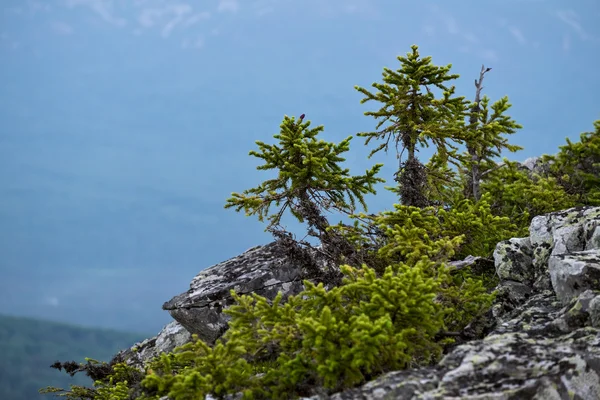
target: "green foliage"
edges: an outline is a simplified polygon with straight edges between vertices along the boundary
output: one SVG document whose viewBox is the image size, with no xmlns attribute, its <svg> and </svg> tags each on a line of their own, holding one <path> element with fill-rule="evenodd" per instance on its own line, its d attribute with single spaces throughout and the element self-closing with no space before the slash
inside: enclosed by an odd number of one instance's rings
<svg viewBox="0 0 600 400">
<path fill-rule="evenodd" d="M 442 282 L 448 279 L 447 273 L 442 267 L 433 272 L 434 264 L 424 258 L 411 267 L 405 264 L 388 267 L 383 276 L 377 277 L 374 271 L 366 266 L 355 268 L 345 265 L 341 267 L 345 277 L 343 285 L 327 291 L 322 284 L 315 285 L 306 280 L 304 291 L 282 303 L 281 292 L 272 302 L 256 294 L 241 296 L 231 292 L 236 304 L 224 311 L 232 317 L 229 329 L 213 348 L 199 341 L 185 345 L 169 355 L 163 355 L 151 364 L 152 371 L 143 382 L 143 386 L 156 396 L 167 395 L 174 400 L 200 398 L 205 395 L 222 396 L 228 393 L 245 392 L 245 398 L 261 398 L 276 399 L 310 394 L 311 388 L 322 387 L 332 392 L 361 383 L 367 379 L 389 370 L 429 363 L 439 358 L 443 347 L 432 339 L 443 326 L 444 307 L 434 301 Z M 260 375 L 256 366 L 262 366 Z"/>
<path fill-rule="evenodd" d="M 491 215 L 488 194 L 480 202 L 476 203 L 469 199 L 464 199 L 455 207 L 447 211 L 435 207 L 419 208 L 394 204 L 395 211 L 384 212 L 379 216 L 371 218 L 372 223 L 377 224 L 380 229 L 386 231 L 386 244 L 379 247 L 377 254 L 379 259 L 389 263 L 405 262 L 411 264 L 423 258 L 439 264 L 448 259 L 462 259 L 468 255 L 490 257 L 497 243 L 513 236 L 517 228 L 508 218 Z M 464 328 L 471 320 L 484 313 L 491 305 L 495 294 L 489 294 L 490 276 L 485 280 L 466 271 L 460 274 L 456 274 L 440 288 L 440 298 L 448 307 L 445 322 L 447 327 L 458 330 Z M 351 241 L 357 233 L 355 230 L 350 237 Z M 355 224 L 356 230 L 361 229 Z M 335 225 L 332 229 L 340 228 Z"/>
<path fill-rule="evenodd" d="M 53 387 L 47 387 L 39 390 L 39 394 L 50 394 L 57 393 L 56 396 L 59 397 L 63 397 L 67 399 L 96 399 L 95 393 L 96 394 L 95 390 L 83 386 L 77 385 L 70 385 L 71 391 L 65 391 L 64 389 Z"/>
<path fill-rule="evenodd" d="M 70 391 L 54 387 L 47 387 L 39 391 L 43 394 L 48 393 L 59 393 L 55 396 L 71 399 L 125 400 L 135 399 L 137 392 L 136 388 L 141 381 L 143 374 L 136 368 L 129 366 L 117 357 L 113 359 L 110 363 L 102 362 L 92 359 L 86 357 L 86 363 L 67 362 L 63 363 L 57 362 L 52 367 L 58 369 L 63 369 L 72 376 L 79 372 L 85 372 L 87 376 L 93 379 L 93 388 L 86 387 L 78 385 L 71 385 Z"/>
<path fill-rule="evenodd" d="M 484 281 L 480 276 L 476 276 L 468 269 L 459 273 L 453 274 L 446 284 L 441 288 L 438 300 L 445 306 L 446 311 L 444 322 L 446 330 L 456 332 L 461 332 L 470 322 L 484 314 L 491 307 L 496 295 L 495 291 L 490 292 L 489 287 L 489 283 Z M 497 284 L 497 279 L 492 279 L 493 285 Z"/>
<path fill-rule="evenodd" d="M 375 246 L 377 266 L 402 262 L 410 265 L 424 258 L 440 266 L 446 259 L 464 259 L 467 255 L 490 257 L 497 243 L 513 236 L 518 229 L 508 218 L 495 216 L 490 212 L 489 195 L 484 195 L 481 201 L 477 203 L 465 198 L 449 211 L 434 207 L 421 208 L 394 204 L 395 210 L 385 212 L 378 216 L 368 217 L 362 214 L 358 217 L 368 218 L 369 222 L 360 226 L 356 220 L 354 228 L 340 225 L 330 227 L 339 231 L 358 247 L 366 244 L 366 235 L 361 235 L 360 230 L 376 224 L 380 230 L 385 232 L 385 242 Z M 439 300 L 447 306 L 445 321 L 447 329 L 460 330 L 476 317 L 480 316 L 491 306 L 494 296 L 489 289 L 495 287 L 496 280 L 489 276 L 476 276 L 466 269 L 460 273 L 451 275 L 440 288 Z"/>
<path fill-rule="evenodd" d="M 353 229 L 341 224 L 330 227 L 345 235 L 358 249 L 368 243 L 368 235 L 363 232 L 369 226 L 376 225 L 380 231 L 385 232 L 385 239 L 372 246 L 378 249 L 378 256 L 390 263 L 401 261 L 411 263 L 425 255 L 433 261 L 444 258 L 453 259 L 462 259 L 469 255 L 485 257 L 490 257 L 497 243 L 508 238 L 513 237 L 518 233 L 518 228 L 509 218 L 493 215 L 491 209 L 491 195 L 487 192 L 479 202 L 468 199 L 456 200 L 455 205 L 447 210 L 440 207 L 432 207 L 421 208 L 394 204 L 395 211 L 386 211 L 377 216 L 369 217 L 361 213 L 357 218 L 366 218 L 370 221 L 360 227 L 357 220 Z M 445 242 L 441 245 L 433 241 L 448 238 L 452 244 L 449 248 Z"/>
<path fill-rule="evenodd" d="M 242 194 L 232 192 L 232 197 L 228 199 L 225 208 L 236 207 L 236 212 L 244 207 L 247 217 L 257 213 L 261 222 L 274 201 L 278 207 L 283 200 L 285 202 L 279 212 L 268 217 L 271 222 L 269 226 L 278 224 L 285 209 L 289 206 L 291 212 L 300 222 L 304 222 L 304 216 L 298 211 L 303 204 L 295 204 L 296 199 L 305 200 L 311 199 L 324 208 L 332 207 L 342 211 L 355 212 L 355 196 L 365 209 L 364 194 L 376 193 L 372 185 L 385 180 L 374 177 L 383 165 L 379 164 L 366 171 L 366 175 L 352 177 L 348 176 L 349 169 L 342 170 L 338 163 L 346 160 L 338 155 L 349 150 L 350 136 L 337 145 L 322 140 L 317 141 L 315 137 L 323 130 L 322 125 L 309 130 L 310 121 L 304 122 L 285 116 L 280 134 L 273 136 L 280 140 L 281 147 L 266 144 L 260 141 L 256 141 L 262 152 L 250 151 L 250 155 L 264 159 L 267 163 L 256 168 L 261 170 L 278 169 L 279 173 L 276 179 L 267 180 L 257 187 L 247 190 Z M 350 204 L 345 201 L 345 193 L 349 196 Z"/>
<path fill-rule="evenodd" d="M 384 244 L 376 244 L 378 264 L 405 262 L 409 264 L 423 258 L 439 263 L 446 259 L 462 259 L 469 255 L 485 257 L 490 257 L 497 243 L 508 238 L 516 236 L 517 228 L 508 218 L 495 216 L 490 212 L 490 194 L 485 194 L 480 202 L 475 203 L 469 199 L 464 199 L 448 210 L 435 207 L 420 208 L 400 205 L 394 205 L 395 211 L 385 212 L 378 216 L 367 217 L 363 213 L 358 217 L 367 218 L 369 222 L 359 227 L 357 220 L 353 228 L 341 225 L 331 226 L 348 238 L 358 248 L 367 244 L 367 235 L 361 234 L 361 230 L 373 225 L 386 232 Z M 452 274 L 452 278 L 441 286 L 439 300 L 447 306 L 447 313 L 444 320 L 447 329 L 460 331 L 472 320 L 482 315 L 491 305 L 495 295 L 489 291 L 497 282 L 492 276 L 476 276 L 466 269 L 458 274 Z"/>
<path fill-rule="evenodd" d="M 352 214 L 348 217 L 355 220 L 352 226 L 341 223 L 327 227 L 327 230 L 339 234 L 355 249 L 360 252 L 363 257 L 364 262 L 371 266 L 379 273 L 382 273 L 389 264 L 378 256 L 378 251 L 386 242 L 386 237 L 385 230 L 378 227 L 376 221 L 377 215 L 367 215 L 362 213 L 358 214 Z"/>
<path fill-rule="evenodd" d="M 578 204 L 584 204 L 600 206 L 600 120 L 594 122 L 595 131 L 580 134 L 580 142 L 573 143 L 567 138 L 567 145 L 560 146 L 560 150 L 557 155 L 553 156 L 544 155 L 541 160 L 552 163 L 549 172 L 563 188 L 566 193 L 575 197 Z"/>
<path fill-rule="evenodd" d="M 448 210 L 439 209 L 437 213 L 442 229 L 442 234 L 451 237 L 464 235 L 463 241 L 453 259 L 463 259 L 469 255 L 485 257 L 491 257 L 498 242 L 519 235 L 518 226 L 513 223 L 510 218 L 496 215 L 491 212 L 492 195 L 486 192 L 478 202 L 468 199 L 464 199 L 455 203 L 454 207 Z"/>
<path fill-rule="evenodd" d="M 398 56 L 401 67 L 395 71 L 384 67 L 383 83 L 372 83 L 375 93 L 356 85 L 355 89 L 365 95 L 361 102 L 375 101 L 383 104 L 379 110 L 365 112 L 365 115 L 372 116 L 379 121 L 374 132 L 359 132 L 358 136 L 367 137 L 365 145 L 373 138 L 382 139 L 387 137 L 386 141 L 370 153 L 369 157 L 384 148 L 387 153 L 389 140 L 393 137 L 397 148 L 401 141 L 403 149 L 408 149 L 408 159 L 404 166 L 399 167 L 397 178 L 402 204 L 420 207 L 428 205 L 423 193 L 427 177 L 422 170 L 422 165 L 415 157 L 416 144 L 428 147 L 427 140 L 431 140 L 436 147 L 436 151 L 445 159 L 455 158 L 456 147 L 446 141 L 459 137 L 463 129 L 463 119 L 466 109 L 464 97 L 454 97 L 454 87 L 447 87 L 446 83 L 460 77 L 455 74 L 450 74 L 451 64 L 444 67 L 435 66 L 430 57 L 419 58 L 418 46 L 412 45 L 412 51 L 406 57 Z M 443 92 L 441 98 L 436 99 L 431 88 L 439 88 Z M 382 130 L 378 130 L 388 122 L 392 123 Z"/>
<path fill-rule="evenodd" d="M 475 115 L 477 119 L 475 125 L 469 126 L 463 133 L 464 135 L 462 139 L 477 149 L 477 154 L 480 160 L 491 160 L 496 157 L 499 157 L 501 149 L 504 148 L 512 152 L 524 149 L 522 147 L 508 144 L 507 138 L 499 136 L 502 134 L 514 134 L 517 130 L 523 127 L 518 124 L 509 116 L 504 113 L 511 107 L 507 96 L 505 96 L 491 105 L 491 111 L 489 108 L 489 98 L 485 95 L 481 101 L 479 110 Z M 469 165 L 468 160 L 464 164 Z"/>
<path fill-rule="evenodd" d="M 388 228 L 389 242 L 379 250 L 379 256 L 386 260 L 391 260 L 399 256 L 409 264 L 418 258 L 432 261 L 439 265 L 456 254 L 467 236 L 469 241 L 465 249 L 476 247 L 472 243 L 477 240 L 485 242 L 479 249 L 486 249 L 485 244 L 490 242 L 485 236 L 488 231 L 493 232 L 495 226 L 501 229 L 510 225 L 505 219 L 490 216 L 488 206 L 484 203 L 475 208 L 470 200 L 464 200 L 458 208 L 448 211 L 438 210 L 439 216 L 434 214 L 436 210 L 433 206 L 425 209 L 395 205 L 396 211 L 386 212 L 380 219 L 382 225 L 393 225 L 394 229 Z M 482 280 L 468 274 L 459 274 L 452 276 L 448 275 L 446 281 L 441 285 L 438 300 L 446 306 L 446 315 L 444 319 L 446 329 L 461 330 L 471 321 L 485 312 L 491 305 L 495 294 L 489 294 Z M 457 228 L 473 228 L 472 232 L 466 229 L 459 235 L 455 234 Z M 479 216 L 492 225 L 484 225 L 477 221 Z"/>
<path fill-rule="evenodd" d="M 113 368 L 113 373 L 109 376 L 107 380 L 98 380 L 93 383 L 96 388 L 96 394 L 94 398 L 98 400 L 127 400 L 134 398 L 132 389 L 130 389 L 129 384 L 140 381 L 140 371 L 133 367 L 126 365 L 126 363 L 116 363 Z"/>
<path fill-rule="evenodd" d="M 160 396 L 168 394 L 173 400 L 196 399 L 210 393 L 219 398 L 225 394 L 241 391 L 251 385 L 252 368 L 243 357 L 248 353 L 243 341 L 234 338 L 225 342 L 219 340 L 212 348 L 194 336 L 194 341 L 180 347 L 170 354 L 162 354 L 149 365 L 150 371 L 141 385 L 150 393 Z"/>
<path fill-rule="evenodd" d="M 468 168 L 468 178 L 465 185 L 465 197 L 472 198 L 477 201 L 481 198 L 480 187 L 479 183 L 486 170 L 484 166 L 492 162 L 492 157 L 500 157 L 500 151 L 504 148 L 512 152 L 521 151 L 522 147 L 508 144 L 506 138 L 500 135 L 507 134 L 513 134 L 522 127 L 504 113 L 511 107 L 506 96 L 495 102 L 491 107 L 492 114 L 488 108 L 489 98 L 485 95 L 480 102 L 478 100 L 484 72 L 483 68 L 480 80 L 476 82 L 477 92 L 475 102 L 471 103 L 470 122 L 466 129 L 462 131 L 463 136 L 461 140 L 465 142 L 468 151 L 461 155 L 462 165 Z"/>
<path fill-rule="evenodd" d="M 440 150 L 445 148 L 444 138 L 449 136 L 450 128 L 455 128 L 453 124 L 456 110 L 462 108 L 463 97 L 453 98 L 454 87 L 447 87 L 445 83 L 456 79 L 460 76 L 456 74 L 450 74 L 451 64 L 444 67 L 434 66 L 431 57 L 420 58 L 417 45 L 412 45 L 412 50 L 406 57 L 400 56 L 396 59 L 401 62 L 401 67 L 395 71 L 384 67 L 383 78 L 383 83 L 373 83 L 372 87 L 376 89 L 377 93 L 371 93 L 366 89 L 358 86 L 354 88 L 366 96 L 360 102 L 364 103 L 372 100 L 383 104 L 379 111 L 369 111 L 364 114 L 379 119 L 376 130 L 383 126 L 386 122 L 392 122 L 391 126 L 381 131 L 359 133 L 358 137 L 367 137 L 366 146 L 372 138 L 384 138 L 388 135 L 388 140 L 370 153 L 369 158 L 381 149 L 387 151 L 389 138 L 394 136 L 396 144 L 401 141 L 405 147 L 414 148 L 414 144 L 419 143 L 423 146 L 427 146 L 426 138 L 434 139 Z M 436 87 L 443 91 L 443 99 L 435 99 L 435 95 L 427 88 L 431 86 Z"/>
<path fill-rule="evenodd" d="M 529 225 L 533 217 L 554 211 L 569 208 L 578 204 L 574 195 L 569 195 L 553 177 L 546 177 L 535 174 L 530 178 L 527 172 L 519 169 L 516 162 L 511 162 L 504 158 L 505 166 L 497 169 L 486 176 L 486 180 L 482 185 L 482 191 L 489 194 L 492 200 L 491 209 L 493 214 L 507 217 L 519 228 L 518 236 L 527 236 Z"/>
<path fill-rule="evenodd" d="M 462 176 L 458 174 L 449 166 L 448 159 L 435 153 L 424 167 L 427 169 L 427 188 L 425 191 L 425 196 L 429 201 L 429 206 L 441 207 L 445 209 L 451 208 L 455 202 L 463 199 L 462 190 L 465 184 L 460 180 Z M 395 191 L 395 188 L 385 187 L 391 191 Z"/>
<path fill-rule="evenodd" d="M 442 236 L 442 229 L 434 213 L 436 209 L 432 206 L 422 209 L 410 206 L 394 205 L 395 211 L 384 212 L 380 218 L 381 224 L 387 226 L 386 231 L 388 239 L 385 245 L 379 250 L 379 254 L 386 260 L 400 260 L 410 263 L 425 257 L 433 261 L 441 261 L 451 257 L 464 238 L 462 235 L 451 238 Z"/>
</svg>

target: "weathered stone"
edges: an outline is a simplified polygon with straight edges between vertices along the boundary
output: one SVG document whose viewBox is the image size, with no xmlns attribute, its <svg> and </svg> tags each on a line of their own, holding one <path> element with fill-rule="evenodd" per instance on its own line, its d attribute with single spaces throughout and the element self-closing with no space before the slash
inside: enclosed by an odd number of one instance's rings
<svg viewBox="0 0 600 400">
<path fill-rule="evenodd" d="M 533 218 L 529 228 L 531 244 L 533 248 L 533 270 L 535 278 L 534 289 L 543 290 L 551 288 L 550 275 L 548 271 L 549 260 L 551 256 L 568 252 L 595 249 L 600 249 L 599 231 L 600 219 L 600 208 L 584 207 L 577 207 L 536 217 Z"/>
<path fill-rule="evenodd" d="M 497 294 L 496 301 L 492 308 L 492 313 L 495 318 L 498 318 L 506 313 L 511 311 L 523 304 L 532 294 L 532 288 L 528 285 L 518 282 L 510 280 L 505 280 L 500 282 L 496 288 Z"/>
<path fill-rule="evenodd" d="M 600 249 L 600 218 L 592 218 L 585 221 L 584 226 L 584 230 L 583 234 L 585 235 L 585 246 L 584 250 Z"/>
<path fill-rule="evenodd" d="M 452 267 L 456 270 L 460 270 L 472 265 L 476 262 L 484 258 L 480 257 L 476 257 L 469 255 L 464 260 L 452 261 L 447 263 L 448 265 Z"/>
<path fill-rule="evenodd" d="M 569 332 L 580 327 L 589 326 L 598 327 L 595 321 L 598 316 L 596 307 L 594 302 L 600 299 L 600 291 L 586 290 L 568 304 L 561 312 L 562 315 L 558 316 L 553 322 L 554 325 L 563 332 Z"/>
<path fill-rule="evenodd" d="M 172 321 L 161 330 L 158 335 L 154 337 L 135 344 L 131 348 L 118 353 L 125 358 L 127 364 L 138 367 L 141 370 L 152 359 L 162 353 L 167 353 L 180 346 L 190 341 L 191 335 L 187 330 L 176 321 Z"/>
<path fill-rule="evenodd" d="M 553 287 L 559 299 L 565 303 L 570 301 L 584 291 L 588 289 L 596 290 L 600 290 L 600 250 L 588 250 L 575 252 L 568 254 L 559 254 L 551 256 L 549 262 L 549 271 Z"/>
<path fill-rule="evenodd" d="M 530 238 L 532 246 L 537 247 L 543 244 L 548 244 L 553 250 L 547 254 L 546 259 L 541 258 L 537 261 L 546 263 L 551 255 L 561 254 L 592 249 L 600 249 L 600 246 L 593 247 L 595 240 L 591 239 L 600 223 L 600 208 L 596 207 L 575 207 L 570 209 L 556 212 L 534 217 L 530 225 Z"/>
<path fill-rule="evenodd" d="M 600 328 L 600 295 L 598 295 L 592 299 L 589 304 L 589 308 L 588 311 L 590 315 L 590 320 L 591 326 L 595 327 L 596 328 Z"/>
<path fill-rule="evenodd" d="M 447 265 L 453 269 L 457 271 L 469 267 L 472 272 L 481 274 L 485 273 L 494 272 L 495 268 L 494 261 L 488 258 L 480 257 L 479 256 L 475 257 L 470 255 L 462 260 L 448 262 Z"/>
<path fill-rule="evenodd" d="M 278 242 L 273 242 L 265 246 L 256 246 L 237 256 L 208 268 L 199 273 L 192 281 L 188 291 L 174 297 L 163 305 L 163 309 L 168 310 L 172 317 L 193 334 L 198 334 L 199 338 L 205 342 L 212 343 L 226 331 L 229 317 L 221 311 L 234 303 L 229 291 L 234 290 L 238 294 L 246 294 L 255 293 L 272 300 L 280 290 L 285 298 L 298 293 L 304 289 L 302 281 L 309 272 L 306 265 L 291 259 L 284 255 Z M 324 269 L 328 264 L 319 257 L 315 249 L 309 249 L 310 253 L 318 263 L 319 268 Z"/>
<path fill-rule="evenodd" d="M 496 271 L 500 279 L 510 280 L 527 284 L 531 284 L 534 278 L 532 266 L 532 259 L 533 255 L 530 238 L 514 238 L 501 242 L 497 245 L 493 255 L 496 267 Z"/>
</svg>

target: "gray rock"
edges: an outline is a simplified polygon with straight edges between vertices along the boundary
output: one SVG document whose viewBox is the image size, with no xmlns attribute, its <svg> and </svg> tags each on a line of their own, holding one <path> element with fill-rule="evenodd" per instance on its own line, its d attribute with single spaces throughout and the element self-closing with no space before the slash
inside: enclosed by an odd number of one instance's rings
<svg viewBox="0 0 600 400">
<path fill-rule="evenodd" d="M 524 161 L 521 164 L 526 167 L 530 170 L 533 170 L 536 166 L 540 160 L 540 157 L 532 157 L 528 158 Z"/>
<path fill-rule="evenodd" d="M 280 290 L 284 299 L 303 290 L 303 278 L 309 274 L 306 263 L 291 260 L 283 254 L 277 241 L 267 245 L 254 247 L 240 255 L 205 269 L 193 278 L 188 291 L 174 297 L 163 305 L 163 309 L 168 310 L 171 316 L 191 333 L 198 335 L 200 339 L 211 344 L 226 331 L 229 317 L 221 311 L 234 303 L 230 293 L 232 289 L 238 294 L 255 293 L 272 300 Z M 309 251 L 316 263 L 320 271 L 325 271 L 327 264 L 314 248 Z"/>
<path fill-rule="evenodd" d="M 590 320 L 591 326 L 595 327 L 596 328 L 600 328 L 600 295 L 596 295 L 589 303 L 589 308 L 587 311 L 590 315 Z M 588 291 L 584 292 L 585 293 Z"/>
<path fill-rule="evenodd" d="M 123 356 L 127 364 L 133 366 L 137 367 L 141 370 L 151 360 L 162 353 L 167 353 L 172 351 L 177 347 L 189 342 L 191 339 L 191 334 L 182 326 L 177 321 L 172 321 L 161 330 L 158 335 L 154 337 L 135 344 L 131 348 L 121 352 L 117 355 Z"/>
<path fill-rule="evenodd" d="M 591 249 L 593 250 L 582 251 L 565 254 L 558 254 L 550 257 L 549 264 L 549 270 L 553 288 L 554 288 L 557 296 L 561 301 L 568 302 L 579 294 L 588 289 L 595 289 L 600 288 L 600 250 Z"/>
<path fill-rule="evenodd" d="M 550 257 L 567 252 L 596 249 L 600 249 L 600 240 L 597 239 L 600 234 L 598 227 L 600 223 L 600 213 L 598 208 L 575 207 L 571 209 L 535 217 L 532 220 L 529 231 L 531 243 L 534 249 L 533 269 L 536 280 L 534 288 L 542 290 L 550 288 L 550 275 L 548 269 Z"/>
<path fill-rule="evenodd" d="M 561 309 L 560 315 L 557 316 L 553 323 L 561 332 L 570 332 L 571 330 L 586 326 L 591 326 L 596 328 L 600 327 L 597 322 L 599 316 L 597 307 L 598 301 L 600 298 L 600 291 L 586 290 L 580 294 L 577 298 L 573 299 L 565 308 Z"/>
<path fill-rule="evenodd" d="M 492 307 L 492 315 L 497 319 L 506 313 L 515 309 L 521 305 L 531 296 L 533 291 L 531 286 L 518 282 L 510 280 L 502 280 L 496 288 L 497 294 L 497 300 Z"/>
<path fill-rule="evenodd" d="M 493 254 L 497 274 L 500 279 L 510 280 L 527 284 L 531 284 L 534 278 L 534 272 L 532 268 L 533 262 L 533 252 L 531 246 L 530 238 L 513 238 L 502 242 L 497 245 Z"/>
<path fill-rule="evenodd" d="M 494 264 L 489 259 L 481 257 L 476 257 L 469 255 L 464 260 L 452 261 L 446 264 L 451 267 L 451 269 L 459 270 L 463 269 L 470 266 L 472 270 L 476 270 L 482 272 L 488 269 L 491 263 L 492 268 Z"/>
</svg>

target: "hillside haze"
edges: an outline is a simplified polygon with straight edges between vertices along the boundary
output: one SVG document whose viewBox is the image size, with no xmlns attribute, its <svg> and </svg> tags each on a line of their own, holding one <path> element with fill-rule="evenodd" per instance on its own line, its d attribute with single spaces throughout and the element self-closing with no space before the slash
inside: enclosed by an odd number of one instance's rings
<svg viewBox="0 0 600 400">
<path fill-rule="evenodd" d="M 50 367 L 55 361 L 73 361 L 85 364 L 85 357 L 107 362 L 120 350 L 125 349 L 151 335 L 146 335 L 70 325 L 41 320 L 4 315 L 0 315 L 0 398 L 7 400 L 19 400 L 50 399 L 53 395 L 41 395 L 38 391 L 41 387 L 52 386 L 68 389 L 71 384 L 92 387 L 92 380 L 80 372 L 73 377 Z"/>
</svg>

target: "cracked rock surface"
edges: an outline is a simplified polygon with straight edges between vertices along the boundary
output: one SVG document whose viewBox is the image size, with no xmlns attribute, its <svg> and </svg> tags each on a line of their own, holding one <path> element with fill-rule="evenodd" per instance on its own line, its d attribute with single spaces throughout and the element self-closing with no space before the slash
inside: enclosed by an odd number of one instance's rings
<svg viewBox="0 0 600 400">
<path fill-rule="evenodd" d="M 279 242 L 273 242 L 265 246 L 258 246 L 250 249 L 240 255 L 205 269 L 193 278 L 188 291 L 174 297 L 163 305 L 163 310 L 168 310 L 171 316 L 192 334 L 197 334 L 199 338 L 208 343 L 212 343 L 226 331 L 229 317 L 221 312 L 234 302 L 230 294 L 231 288 L 238 294 L 246 294 L 255 293 L 272 300 L 280 290 L 284 299 L 300 292 L 304 289 L 302 282 L 308 273 L 305 265 L 298 261 L 291 260 L 283 254 Z M 321 261 L 320 267 L 325 268 L 325 262 Z"/>
</svg>

